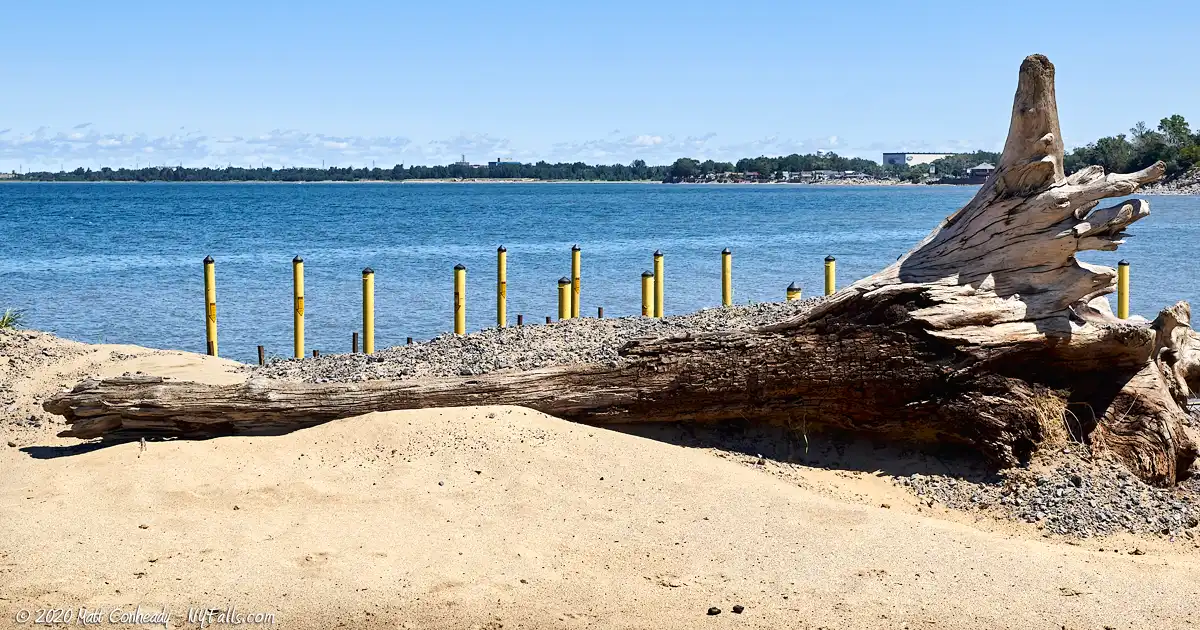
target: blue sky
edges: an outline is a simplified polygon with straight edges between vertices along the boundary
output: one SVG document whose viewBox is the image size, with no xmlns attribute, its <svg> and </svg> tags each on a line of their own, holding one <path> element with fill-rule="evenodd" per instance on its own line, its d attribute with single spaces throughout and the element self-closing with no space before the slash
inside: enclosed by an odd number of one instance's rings
<svg viewBox="0 0 1200 630">
<path fill-rule="evenodd" d="M 1200 124 L 1200 77 L 1194 49 L 1200 1 L 1155 2 L 1153 15 L 1132 2 L 709 2 L 367 2 L 221 2 L 187 3 L 11 2 L 0 11 L 0 170 L 168 164 L 364 165 L 422 164 L 503 158 L 625 163 L 637 158 L 661 164 L 683 155 L 718 159 L 824 150 L 879 159 L 881 150 L 999 149 L 1005 135 L 1018 66 L 1025 54 L 1044 52 L 1058 67 L 1058 96 L 1066 143 L 1072 146 L 1177 112 Z"/>
</svg>

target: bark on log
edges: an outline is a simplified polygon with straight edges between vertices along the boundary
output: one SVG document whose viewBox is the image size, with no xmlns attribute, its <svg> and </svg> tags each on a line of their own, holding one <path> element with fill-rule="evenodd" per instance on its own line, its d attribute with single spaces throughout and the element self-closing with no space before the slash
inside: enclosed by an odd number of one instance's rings
<svg viewBox="0 0 1200 630">
<path fill-rule="evenodd" d="M 801 317 L 752 331 L 698 334 L 634 341 L 621 350 L 625 360 L 618 367 L 576 366 L 423 381 L 305 384 L 254 379 L 240 386 L 211 386 L 138 377 L 86 382 L 44 403 L 47 411 L 63 415 L 73 427 L 62 435 L 81 437 L 150 434 L 200 436 L 221 433 L 282 431 L 373 411 L 441 406 L 516 404 L 584 422 L 764 420 L 794 426 L 826 426 L 914 441 L 965 443 L 1001 466 L 1025 462 L 1049 431 L 1071 417 L 1072 435 L 1124 464 L 1148 481 L 1168 485 L 1186 476 L 1198 454 L 1185 403 L 1200 390 L 1200 338 L 1190 327 L 1190 308 L 1184 302 L 1163 310 L 1152 323 L 1115 319 L 1104 296 L 1115 290 L 1115 270 L 1078 261 L 1078 251 L 1117 249 L 1128 225 L 1150 214 L 1147 202 L 1135 199 L 1097 210 L 1100 200 L 1124 196 L 1163 176 L 1162 163 L 1130 175 L 1108 174 L 1093 166 L 1066 177 L 1054 90 L 1054 68 L 1044 56 L 1033 55 L 1021 67 L 1009 135 L 997 168 L 970 203 L 950 216 L 896 263 L 843 289 Z"/>
</svg>

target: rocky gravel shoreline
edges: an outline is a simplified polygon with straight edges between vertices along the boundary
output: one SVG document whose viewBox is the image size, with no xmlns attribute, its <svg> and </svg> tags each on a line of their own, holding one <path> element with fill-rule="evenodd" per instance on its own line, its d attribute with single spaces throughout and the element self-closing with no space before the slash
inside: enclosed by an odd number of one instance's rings
<svg viewBox="0 0 1200 630">
<path fill-rule="evenodd" d="M 669 336 L 676 333 L 742 330 L 785 319 L 807 312 L 824 298 L 810 298 L 805 300 L 704 309 L 690 314 L 664 318 L 632 317 L 603 319 L 587 318 L 560 321 L 551 324 L 487 329 L 461 336 L 445 334 L 421 344 L 388 348 L 371 355 L 357 354 L 324 355 L 314 358 L 278 360 L 263 367 L 247 368 L 256 376 L 306 382 L 350 382 L 381 379 L 398 380 L 428 377 L 473 376 L 504 369 L 527 370 L 566 364 L 597 364 L 614 365 L 621 361 L 618 350 L 630 340 L 641 337 Z"/>
<path fill-rule="evenodd" d="M 1143 194 L 1158 195 L 1200 195 L 1200 168 L 1194 168 L 1168 182 L 1161 182 L 1142 188 L 1139 192 Z"/>
<path fill-rule="evenodd" d="M 928 501 L 931 506 L 936 502 L 953 509 L 980 512 L 1035 524 L 1051 533 L 1080 539 L 1119 533 L 1147 534 L 1195 539 L 1200 521 L 1200 484 L 1191 479 L 1174 488 L 1159 488 L 1147 485 L 1124 468 L 1111 462 L 1091 460 L 1083 446 L 1076 445 L 1053 455 L 1053 460 L 1036 467 L 1004 470 L 987 480 L 979 481 L 940 475 L 914 475 L 896 478 L 894 482 Z"/>
</svg>

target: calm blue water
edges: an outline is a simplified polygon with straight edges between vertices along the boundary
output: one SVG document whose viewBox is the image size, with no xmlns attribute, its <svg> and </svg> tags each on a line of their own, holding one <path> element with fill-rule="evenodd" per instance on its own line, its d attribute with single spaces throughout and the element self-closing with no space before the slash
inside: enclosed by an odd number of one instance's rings
<svg viewBox="0 0 1200 630">
<path fill-rule="evenodd" d="M 349 351 L 351 333 L 361 327 L 361 268 L 375 268 L 377 347 L 401 344 L 407 335 L 424 340 L 452 327 L 452 267 L 459 262 L 468 266 L 468 329 L 494 324 L 495 250 L 502 243 L 508 248 L 509 325 L 522 312 L 530 323 L 556 313 L 556 280 L 569 273 L 571 244 L 583 247 L 582 313 L 592 315 L 602 305 L 609 317 L 640 312 L 640 277 L 656 248 L 665 252 L 666 311 L 679 313 L 720 304 L 720 249 L 733 249 L 735 302 L 782 300 L 787 283 L 797 281 L 809 296 L 820 291 L 823 257 L 838 257 L 840 286 L 889 264 L 974 193 L 973 187 L 819 188 L 754 186 L 675 186 L 607 184 L 408 185 L 370 184 L 0 184 L 0 306 L 26 310 L 26 326 L 89 342 L 126 343 L 203 352 L 205 345 L 201 259 L 210 254 L 216 259 L 221 355 L 252 362 L 261 343 L 271 355 L 291 356 L 291 258 L 298 253 L 306 260 L 306 348 L 332 352 Z M 1200 262 L 1188 255 L 1200 241 L 1200 197 L 1152 197 L 1153 215 L 1134 226 L 1135 235 L 1119 253 L 1089 254 L 1085 259 L 1112 265 L 1122 256 L 1133 262 L 1133 310 L 1148 315 L 1181 298 L 1200 304 Z"/>
</svg>

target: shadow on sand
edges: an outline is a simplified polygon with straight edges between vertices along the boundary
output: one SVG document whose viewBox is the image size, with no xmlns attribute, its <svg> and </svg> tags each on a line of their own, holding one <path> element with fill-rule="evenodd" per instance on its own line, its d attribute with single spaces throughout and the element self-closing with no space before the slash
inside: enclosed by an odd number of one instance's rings
<svg viewBox="0 0 1200 630">
<path fill-rule="evenodd" d="M 71 445 L 53 446 L 42 446 L 36 445 L 23 447 L 18 450 L 35 459 L 46 460 L 83 454 L 109 447 L 136 441 L 131 439 L 123 439 L 121 440 L 109 440 L 86 442 Z"/>
<path fill-rule="evenodd" d="M 905 445 L 839 432 L 802 432 L 742 421 L 708 425 L 673 423 L 644 423 L 596 427 L 689 448 L 713 449 L 743 456 L 821 469 L 853 471 L 902 477 L 917 474 L 950 476 L 973 481 L 993 481 L 997 479 L 996 470 L 965 448 L 952 446 Z M 139 440 L 129 437 L 104 439 L 61 446 L 30 445 L 19 449 L 34 459 L 46 460 L 79 455 Z M 203 437 L 149 437 L 147 442 L 206 439 L 220 436 L 207 435 Z M 256 436 L 286 434 L 292 430 L 254 431 Z"/>
<path fill-rule="evenodd" d="M 995 469 L 962 447 L 927 448 L 874 441 L 855 435 L 828 432 L 803 434 L 780 427 L 760 426 L 747 421 L 708 426 L 673 423 L 657 423 L 604 427 L 628 434 L 691 448 L 715 449 L 756 458 L 829 470 L 842 470 L 894 476 L 927 475 L 946 475 L 973 481 L 995 481 L 997 477 Z"/>
</svg>

